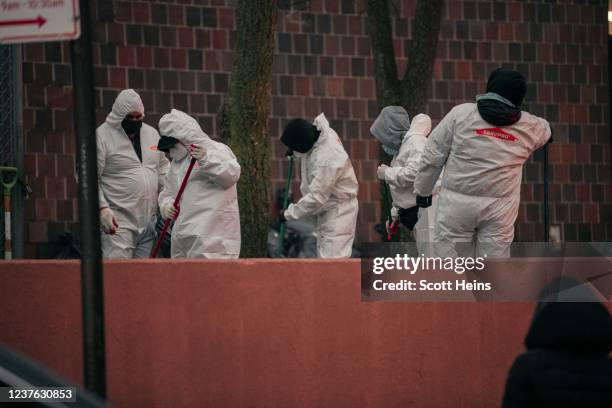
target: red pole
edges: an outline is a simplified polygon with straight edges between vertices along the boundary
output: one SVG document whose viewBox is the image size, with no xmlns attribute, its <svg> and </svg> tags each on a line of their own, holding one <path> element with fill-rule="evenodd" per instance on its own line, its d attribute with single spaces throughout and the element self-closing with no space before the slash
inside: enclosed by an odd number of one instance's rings
<svg viewBox="0 0 612 408">
<path fill-rule="evenodd" d="M 192 158 L 190 164 L 184 177 L 178 192 L 175 198 L 174 203 L 175 208 L 178 208 L 181 198 L 193 168 L 196 162 L 196 158 Z M 158 253 L 160 249 L 164 237 L 172 221 L 172 219 L 165 220 L 163 228 L 152 252 L 150 258 L 157 258 Z"/>
</svg>

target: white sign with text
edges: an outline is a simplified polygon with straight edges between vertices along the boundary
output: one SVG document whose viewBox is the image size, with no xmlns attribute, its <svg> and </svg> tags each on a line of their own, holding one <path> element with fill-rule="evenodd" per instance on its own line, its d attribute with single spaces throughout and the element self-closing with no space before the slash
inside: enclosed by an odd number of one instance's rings
<svg viewBox="0 0 612 408">
<path fill-rule="evenodd" d="M 79 11 L 78 0 L 0 0 L 0 43 L 17 43 L 50 41 L 73 40 L 80 36 Z"/>
</svg>

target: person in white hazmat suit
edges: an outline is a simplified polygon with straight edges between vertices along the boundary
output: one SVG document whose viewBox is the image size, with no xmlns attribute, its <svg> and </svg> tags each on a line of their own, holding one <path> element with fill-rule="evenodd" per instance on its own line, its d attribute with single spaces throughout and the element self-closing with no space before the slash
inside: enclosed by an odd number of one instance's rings
<svg viewBox="0 0 612 408">
<path fill-rule="evenodd" d="M 174 109 L 160 119 L 159 128 L 162 137 L 158 148 L 163 151 L 167 150 L 171 160 L 170 170 L 167 176 L 165 187 L 159 198 L 160 211 L 164 219 L 175 219 L 172 231 L 171 244 L 171 258 L 238 258 L 241 244 L 239 211 L 236 185 L 240 176 L 240 166 L 235 156 L 229 147 L 210 138 L 201 128 L 195 119 L 183 112 Z M 174 207 L 174 200 L 193 157 L 197 160 L 188 181 L 178 208 Z"/>
<path fill-rule="evenodd" d="M 281 216 L 281 220 L 295 220 L 313 216 L 317 238 L 317 257 L 322 258 L 347 258 L 351 256 L 358 213 L 358 183 L 350 160 L 336 132 L 331 128 L 325 116 L 322 112 L 315 119 L 312 124 L 303 119 L 293 119 L 287 125 L 281 137 L 281 142 L 291 149 L 300 162 L 301 174 L 301 199 L 287 208 Z"/>
<path fill-rule="evenodd" d="M 103 257 L 109 259 L 147 258 L 150 254 L 154 239 L 154 229 L 157 211 L 157 198 L 168 169 L 168 162 L 162 153 L 155 150 L 159 140 L 159 133 L 152 127 L 143 123 L 144 109 L 140 96 L 132 88 L 120 92 L 113 105 L 112 110 L 103 124 L 96 129 L 97 156 L 100 214 L 101 227 L 104 233 L 101 238 Z"/>
<path fill-rule="evenodd" d="M 524 77 L 516 71 L 500 68 L 492 72 L 487 83 L 487 93 L 477 96 L 476 103 L 467 103 L 456 106 L 449 112 L 432 132 L 424 149 L 414 185 L 419 206 L 427 206 L 440 172 L 445 167 L 436 216 L 436 227 L 434 235 L 434 246 L 437 256 L 509 256 L 514 234 L 514 224 L 519 210 L 522 166 L 531 154 L 550 140 L 552 135 L 549 122 L 519 109 L 527 89 Z"/>
<path fill-rule="evenodd" d="M 437 199 L 437 191 L 434 191 L 434 204 L 428 208 L 419 208 L 416 203 L 416 196 L 413 192 L 415 180 L 421 155 L 431 129 L 431 120 L 429 116 L 421 113 L 415 116 L 411 123 L 408 114 L 402 106 L 388 106 L 383 109 L 371 127 L 370 132 L 382 145 L 385 152 L 393 156 L 390 166 L 382 164 L 378 167 L 377 178 L 388 183 L 393 201 L 392 215 L 393 221 L 399 221 L 413 233 L 419 255 L 432 256 L 433 252 L 431 245 L 435 223 L 435 210 Z M 387 220 L 387 232 L 389 227 Z"/>
</svg>

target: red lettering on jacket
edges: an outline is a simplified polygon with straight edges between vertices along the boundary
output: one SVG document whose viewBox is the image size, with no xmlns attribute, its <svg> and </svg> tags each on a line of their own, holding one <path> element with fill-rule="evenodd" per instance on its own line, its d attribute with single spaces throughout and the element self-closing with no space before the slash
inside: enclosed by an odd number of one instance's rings
<svg viewBox="0 0 612 408">
<path fill-rule="evenodd" d="M 507 141 L 511 142 L 515 142 L 519 139 L 517 137 L 511 134 L 506 132 L 502 129 L 498 128 L 488 128 L 486 129 L 477 129 L 476 132 L 479 135 L 493 137 L 498 139 Z"/>
</svg>

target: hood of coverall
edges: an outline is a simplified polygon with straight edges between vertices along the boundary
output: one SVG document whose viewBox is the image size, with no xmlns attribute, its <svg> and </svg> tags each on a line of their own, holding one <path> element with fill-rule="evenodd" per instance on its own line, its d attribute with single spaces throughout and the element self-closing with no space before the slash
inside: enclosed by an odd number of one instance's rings
<svg viewBox="0 0 612 408">
<path fill-rule="evenodd" d="M 404 136 L 410 127 L 409 115 L 403 107 L 399 106 L 386 106 L 380 113 L 372 125 L 370 131 L 375 138 L 380 142 L 388 153 L 393 151 L 396 155 L 398 153 Z"/>
<path fill-rule="evenodd" d="M 192 144 L 197 145 L 201 145 L 210 138 L 201 128 L 197 121 L 192 117 L 185 113 L 176 109 L 172 109 L 170 113 L 163 115 L 159 122 L 159 130 L 161 135 L 175 138 L 187 148 Z"/>
<path fill-rule="evenodd" d="M 570 278 L 561 278 L 551 284 L 547 290 L 551 292 L 549 298 L 555 297 L 556 302 L 543 301 L 538 304 L 532 322 L 525 339 L 526 349 L 547 349 L 582 354 L 608 354 L 612 349 L 612 320 L 608 310 L 590 288 Z"/>
<path fill-rule="evenodd" d="M 121 128 L 121 123 L 130 112 L 139 112 L 144 116 L 144 107 L 141 99 L 138 93 L 132 89 L 127 89 L 120 92 L 114 103 L 111 111 L 105 121 L 114 128 Z"/>
<path fill-rule="evenodd" d="M 520 120 L 521 114 L 520 106 L 525 96 L 527 87 L 525 78 L 519 72 L 504 68 L 498 68 L 491 73 L 487 84 L 486 93 L 482 95 L 478 95 L 476 99 L 479 112 L 483 119 L 489 123 L 498 126 L 508 126 L 513 124 Z"/>
<path fill-rule="evenodd" d="M 431 131 L 432 125 L 431 118 L 427 115 L 422 113 L 414 116 L 410 124 L 410 127 L 404 138 L 405 140 L 409 139 L 412 135 L 419 135 L 425 137 L 427 137 Z"/>
</svg>

